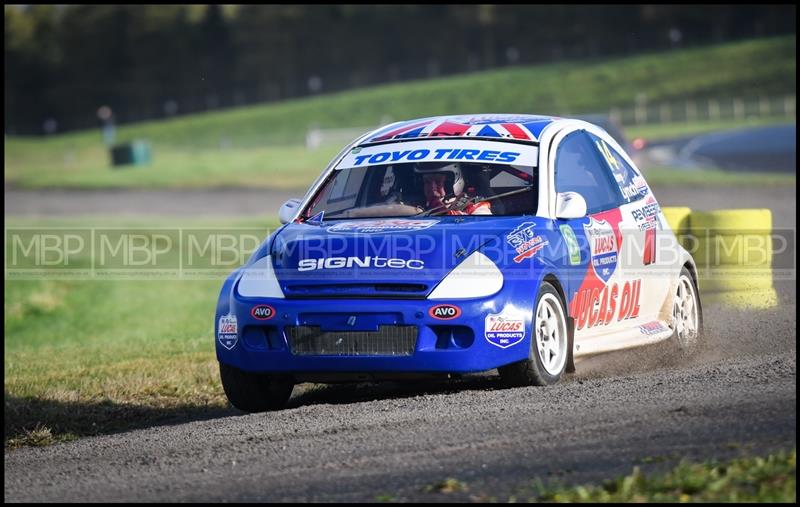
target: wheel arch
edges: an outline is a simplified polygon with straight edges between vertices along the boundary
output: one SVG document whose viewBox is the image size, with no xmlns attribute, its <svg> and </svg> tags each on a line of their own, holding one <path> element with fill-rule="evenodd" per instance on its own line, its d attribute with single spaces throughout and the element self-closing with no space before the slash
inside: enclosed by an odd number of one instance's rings
<svg viewBox="0 0 800 507">
<path fill-rule="evenodd" d="M 564 309 L 567 326 L 568 343 L 567 348 L 567 363 L 565 372 L 570 373 L 575 373 L 575 368 L 573 355 L 574 345 L 574 334 L 575 330 L 573 317 L 571 316 L 566 294 L 561 283 L 556 275 L 552 272 L 546 274 L 541 281 L 550 283 L 555 289 L 561 299 Z"/>
</svg>

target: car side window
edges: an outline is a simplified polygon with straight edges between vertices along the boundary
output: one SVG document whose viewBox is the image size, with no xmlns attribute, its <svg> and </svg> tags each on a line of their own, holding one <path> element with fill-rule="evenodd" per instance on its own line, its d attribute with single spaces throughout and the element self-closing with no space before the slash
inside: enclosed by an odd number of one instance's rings
<svg viewBox="0 0 800 507">
<path fill-rule="evenodd" d="M 629 164 L 620 153 L 599 137 L 591 133 L 587 133 L 592 140 L 595 146 L 605 160 L 606 164 L 611 171 L 620 190 L 623 201 L 619 204 L 624 204 L 636 201 L 648 194 L 648 188 L 641 174 Z"/>
<path fill-rule="evenodd" d="M 608 168 L 585 131 L 578 131 L 570 134 L 563 139 L 559 145 L 556 156 L 555 167 L 555 184 L 556 192 L 576 192 L 583 196 L 587 205 L 587 215 L 610 209 L 620 205 L 621 195 L 618 187 Z"/>
</svg>

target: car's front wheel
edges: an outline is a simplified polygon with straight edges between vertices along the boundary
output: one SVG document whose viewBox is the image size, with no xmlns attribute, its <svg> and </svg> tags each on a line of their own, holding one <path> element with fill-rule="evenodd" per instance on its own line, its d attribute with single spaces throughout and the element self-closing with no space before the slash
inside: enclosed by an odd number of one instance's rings
<svg viewBox="0 0 800 507">
<path fill-rule="evenodd" d="M 220 362 L 220 375 L 225 394 L 232 405 L 238 409 L 248 412 L 261 412 L 269 410 L 277 410 L 283 408 L 290 397 L 293 389 L 293 380 L 255 373 L 246 372 Z"/>
<path fill-rule="evenodd" d="M 559 381 L 566 368 L 569 353 L 568 329 L 563 301 L 553 285 L 547 282 L 543 282 L 538 295 L 534 315 L 532 336 L 528 359 L 499 368 L 500 375 L 505 384 L 512 386 L 536 385 L 541 386 L 554 384 Z"/>
</svg>

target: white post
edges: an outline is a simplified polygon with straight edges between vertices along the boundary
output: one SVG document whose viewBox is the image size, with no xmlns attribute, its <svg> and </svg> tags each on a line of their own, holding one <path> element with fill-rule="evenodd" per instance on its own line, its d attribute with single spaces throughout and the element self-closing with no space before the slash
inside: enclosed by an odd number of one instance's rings
<svg viewBox="0 0 800 507">
<path fill-rule="evenodd" d="M 660 123 L 669 123 L 671 120 L 671 113 L 670 109 L 669 104 L 662 104 L 659 111 Z"/>
<path fill-rule="evenodd" d="M 320 146 L 321 142 L 321 131 L 317 128 L 312 128 L 307 132 L 306 141 L 306 150 L 316 150 Z"/>
<path fill-rule="evenodd" d="M 610 118 L 612 122 L 618 125 L 622 125 L 622 119 L 620 109 L 616 107 L 615 107 L 610 110 L 609 115 Z"/>
<path fill-rule="evenodd" d="M 641 92 L 636 95 L 635 101 L 634 120 L 634 124 L 646 123 L 647 119 L 647 95 L 643 92 Z"/>
<path fill-rule="evenodd" d="M 735 119 L 742 119 L 744 116 L 744 106 L 743 102 L 741 98 L 734 98 L 733 101 L 733 114 Z"/>
<path fill-rule="evenodd" d="M 787 116 L 795 116 L 795 103 L 796 99 L 795 96 L 786 96 L 784 99 L 784 114 Z"/>
<path fill-rule="evenodd" d="M 719 120 L 720 112 L 719 105 L 716 99 L 709 99 L 708 104 L 709 116 L 709 120 L 716 121 L 714 120 Z"/>
<path fill-rule="evenodd" d="M 695 120 L 697 115 L 696 106 L 696 102 L 687 100 L 686 103 L 686 121 L 687 123 L 691 122 Z"/>
<path fill-rule="evenodd" d="M 770 103 L 766 96 L 759 96 L 759 116 L 768 116 L 770 113 Z"/>
</svg>

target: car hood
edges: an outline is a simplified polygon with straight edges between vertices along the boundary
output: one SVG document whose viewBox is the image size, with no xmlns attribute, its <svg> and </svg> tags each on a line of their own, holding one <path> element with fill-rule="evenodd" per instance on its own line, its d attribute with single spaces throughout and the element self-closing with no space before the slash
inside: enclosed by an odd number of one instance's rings
<svg viewBox="0 0 800 507">
<path fill-rule="evenodd" d="M 277 280 L 286 297 L 425 297 L 454 268 L 480 247 L 496 241 L 513 230 L 525 217 L 489 217 L 450 216 L 413 219 L 368 219 L 326 222 L 322 224 L 297 223 L 289 224 L 277 234 L 271 246 L 270 255 Z"/>
</svg>

